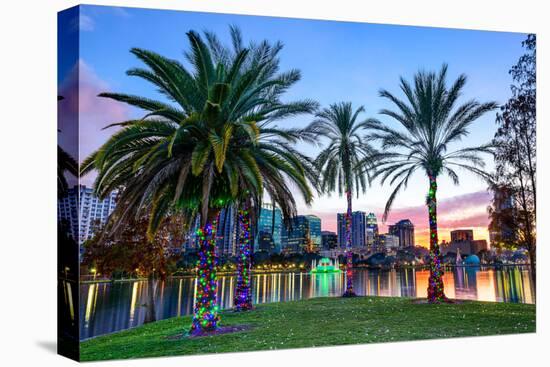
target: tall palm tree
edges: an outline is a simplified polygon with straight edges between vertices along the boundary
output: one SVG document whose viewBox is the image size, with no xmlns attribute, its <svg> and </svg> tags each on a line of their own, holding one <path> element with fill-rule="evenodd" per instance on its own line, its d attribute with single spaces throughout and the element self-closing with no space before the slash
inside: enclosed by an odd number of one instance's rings
<svg viewBox="0 0 550 367">
<path fill-rule="evenodd" d="M 384 221 L 386 220 L 394 200 L 399 191 L 406 187 L 411 176 L 418 170 L 423 171 L 428 178 L 428 191 L 426 203 L 428 210 L 430 234 L 430 273 L 428 291 L 428 302 L 437 302 L 446 301 L 442 279 L 443 271 L 440 261 L 440 252 L 438 240 L 437 213 L 437 179 L 443 175 L 448 175 L 457 186 L 460 180 L 456 168 L 467 170 L 484 178 L 490 178 L 483 170 L 484 162 L 478 153 L 492 153 L 490 144 L 480 146 L 451 149 L 451 145 L 458 142 L 469 134 L 469 129 L 472 123 L 484 114 L 497 108 L 497 104 L 493 102 L 481 103 L 475 100 L 470 100 L 460 105 L 457 103 L 467 79 L 465 75 L 460 75 L 449 88 L 446 83 L 447 65 L 443 65 L 439 73 L 431 72 L 417 72 L 414 78 L 414 87 L 402 77 L 400 81 L 400 88 L 406 99 L 402 100 L 386 90 L 380 90 L 380 96 L 387 99 L 396 106 L 396 110 L 382 109 L 380 113 L 398 122 L 404 129 L 397 130 L 372 119 L 368 127 L 374 130 L 372 137 L 382 142 L 382 153 L 377 155 L 378 162 L 375 177 L 381 177 L 382 184 L 391 177 L 390 184 L 397 183 L 385 206 Z"/>
<path fill-rule="evenodd" d="M 346 246 L 346 271 L 347 279 L 346 290 L 343 296 L 347 297 L 356 295 L 353 289 L 353 262 L 351 229 L 352 199 L 354 191 L 358 196 L 360 191 L 364 194 L 370 178 L 368 169 L 358 169 L 361 162 L 366 162 L 368 157 L 374 153 L 373 148 L 368 144 L 367 139 L 360 134 L 368 124 L 367 120 L 359 120 L 359 114 L 364 112 L 364 106 L 359 107 L 354 111 L 351 102 L 333 104 L 317 113 L 316 118 L 305 130 L 329 139 L 328 146 L 321 151 L 315 160 L 315 164 L 319 171 L 319 188 L 322 192 L 331 193 L 337 190 L 340 196 L 345 193 L 347 201 L 345 242 Z"/>
<path fill-rule="evenodd" d="M 309 112 L 316 108 L 316 103 L 308 100 L 284 103 L 279 98 L 301 77 L 297 69 L 281 74 L 271 67 L 269 56 L 272 50 L 268 44 L 251 52 L 248 48 L 241 48 L 236 54 L 221 61 L 221 56 L 196 33 L 192 31 L 187 34 L 191 49 L 186 55 L 191 67 L 190 71 L 179 62 L 140 48 L 131 50 L 148 68 L 129 69 L 128 74 L 147 80 L 169 99 L 169 103 L 126 94 L 104 93 L 100 95 L 138 107 L 148 112 L 143 118 L 109 125 L 122 127 L 107 142 L 83 162 L 83 173 L 95 169 L 99 172 L 93 187 L 101 198 L 116 188 L 122 187 L 119 201 L 112 217 L 115 222 L 111 230 L 115 232 L 128 223 L 128 219 L 145 211 L 150 212 L 148 232 L 151 239 L 163 219 L 177 209 L 187 226 L 200 217 L 199 240 L 199 254 L 197 295 L 191 332 L 201 332 L 215 330 L 219 321 L 216 294 L 217 282 L 216 271 L 215 235 L 220 210 L 229 206 L 245 203 L 252 209 L 261 207 L 261 201 L 265 191 L 279 202 L 287 216 L 296 212 L 295 203 L 285 180 L 291 180 L 309 203 L 312 195 L 300 159 L 282 146 L 264 145 L 261 138 L 262 127 L 266 135 L 269 131 L 265 124 L 291 115 Z M 279 135 L 296 134 L 292 131 L 282 130 Z"/>
<path fill-rule="evenodd" d="M 277 106 L 276 111 L 257 123 L 258 131 L 258 144 L 250 144 L 246 146 L 254 152 L 255 159 L 259 162 L 258 168 L 263 180 L 269 182 L 274 179 L 279 183 L 286 182 L 285 176 L 290 166 L 275 166 L 279 171 L 274 171 L 271 166 L 262 164 L 267 157 L 280 156 L 290 164 L 293 169 L 313 183 L 316 176 L 310 159 L 294 149 L 293 145 L 300 141 L 314 142 L 315 136 L 299 129 L 280 128 L 274 122 L 298 113 L 310 112 L 317 108 L 317 104 L 310 101 L 307 109 L 296 109 L 297 104 L 286 104 L 286 106 Z M 238 239 L 237 254 L 237 272 L 234 302 L 234 310 L 243 311 L 252 309 L 251 284 L 251 257 L 255 235 L 250 233 L 251 228 L 257 228 L 257 222 L 261 207 L 254 207 L 250 200 L 244 200 L 237 204 Z M 259 85 L 272 82 L 279 69 L 279 54 L 283 47 L 283 43 L 277 42 L 272 44 L 265 40 L 258 43 L 252 42 L 247 46 L 248 52 L 247 58 L 243 62 L 241 74 L 255 68 L 261 62 L 265 64 L 263 71 L 254 84 Z M 244 49 L 242 35 L 238 28 L 230 27 L 230 31 L 232 43 L 231 48 L 221 43 L 215 34 L 209 32 L 205 32 L 206 39 L 213 56 L 214 62 L 224 64 L 228 69 Z M 277 192 L 273 190 L 277 185 L 266 185 L 266 191 L 273 204 L 281 208 L 286 224 L 296 213 L 294 199 L 289 189 L 284 185 L 279 187 L 285 190 Z M 299 80 L 299 73 L 294 70 L 287 74 L 289 86 Z M 302 193 L 308 204 L 312 201 L 311 193 L 301 189 Z M 256 204 L 261 203 L 261 197 Z"/>
</svg>

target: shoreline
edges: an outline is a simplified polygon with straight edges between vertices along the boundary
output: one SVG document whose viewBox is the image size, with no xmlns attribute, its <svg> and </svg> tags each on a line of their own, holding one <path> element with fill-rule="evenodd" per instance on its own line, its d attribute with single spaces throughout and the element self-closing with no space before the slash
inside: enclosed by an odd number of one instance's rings
<svg viewBox="0 0 550 367">
<path fill-rule="evenodd" d="M 352 268 L 355 270 L 370 270 L 374 271 L 405 270 L 411 269 L 418 270 L 429 270 L 429 265 L 408 265 L 406 266 L 388 267 L 380 266 L 376 267 L 368 266 L 360 266 Z M 444 269 L 464 268 L 468 269 L 469 268 L 495 268 L 495 269 L 511 267 L 520 267 L 525 268 L 530 267 L 530 264 L 504 264 L 494 265 L 488 264 L 482 265 L 446 265 Z M 88 280 L 84 280 L 81 278 L 79 282 L 81 284 L 109 283 L 144 281 L 149 280 L 144 277 L 142 278 L 105 279 Z M 282 269 L 278 269 L 276 270 L 262 271 L 252 270 L 251 274 L 254 275 L 268 274 L 289 273 L 301 273 L 310 274 L 310 270 Z M 191 271 L 187 272 L 183 272 L 181 275 L 171 275 L 166 277 L 166 279 L 172 279 L 191 278 L 196 276 L 195 272 Z M 236 276 L 236 271 L 216 272 L 220 276 Z"/>
</svg>

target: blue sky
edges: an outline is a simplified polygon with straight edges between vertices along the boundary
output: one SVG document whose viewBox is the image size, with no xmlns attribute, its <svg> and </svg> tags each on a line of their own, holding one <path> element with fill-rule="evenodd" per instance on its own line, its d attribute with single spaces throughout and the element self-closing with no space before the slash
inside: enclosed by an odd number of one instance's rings
<svg viewBox="0 0 550 367">
<path fill-rule="evenodd" d="M 285 46 L 281 54 L 281 69 L 299 68 L 303 78 L 287 95 L 288 100 L 310 98 L 319 101 L 322 106 L 341 101 L 350 101 L 356 106 L 363 105 L 367 109 L 363 117 L 378 117 L 377 112 L 382 108 L 390 106 L 378 96 L 379 89 L 384 88 L 399 94 L 398 85 L 400 75 L 409 80 L 418 69 L 438 70 L 443 63 L 449 63 L 449 83 L 461 73 L 465 73 L 469 79 L 464 91 L 463 101 L 473 98 L 483 102 L 492 100 L 503 104 L 510 95 L 511 80 L 508 71 L 522 53 L 521 43 L 526 34 L 357 23 L 173 11 L 91 6 L 82 6 L 80 16 L 80 46 L 81 78 L 87 78 L 90 85 L 102 89 L 159 98 L 155 90 L 144 81 L 126 76 L 125 71 L 141 64 L 128 51 L 133 47 L 149 49 L 169 57 L 183 60 L 183 53 L 188 47 L 185 33 L 190 30 L 209 30 L 214 32 L 224 41 L 228 41 L 228 28 L 230 24 L 240 27 L 246 40 L 281 40 Z M 442 179 L 440 185 L 440 198 L 446 200 L 484 191 L 487 185 L 469 174 L 463 173 L 461 186 L 455 187 L 448 179 Z M 89 120 L 92 127 L 86 130 L 91 143 L 81 147 L 81 156 L 86 155 L 107 137 L 98 130 L 109 122 L 109 105 L 103 114 L 100 105 L 88 116 L 81 116 L 81 123 Z M 420 173 L 395 203 L 396 208 L 416 208 L 423 206 L 427 183 Z M 391 189 L 375 183 L 367 195 L 356 200 L 353 209 L 380 212 Z M 493 137 L 495 113 L 491 113 L 478 120 L 472 127 L 471 134 L 461 145 L 474 145 L 488 142 Z M 316 201 L 312 208 L 300 207 L 301 213 L 314 213 L 326 218 L 345 208 L 345 200 L 335 195 Z M 293 126 L 304 126 L 311 121 L 310 115 L 284 122 Z M 304 145 L 303 151 L 314 155 L 318 148 Z M 68 69 L 58 74 L 61 85 L 68 73 Z M 476 214 L 488 205 L 486 201 L 477 204 Z M 135 110 L 129 110 L 121 113 L 139 116 Z M 334 228 L 328 218 L 324 228 Z M 395 126 L 393 122 L 381 117 L 384 122 Z M 487 159 L 488 168 L 492 168 L 492 161 Z M 480 228 L 487 224 L 479 223 Z"/>
</svg>

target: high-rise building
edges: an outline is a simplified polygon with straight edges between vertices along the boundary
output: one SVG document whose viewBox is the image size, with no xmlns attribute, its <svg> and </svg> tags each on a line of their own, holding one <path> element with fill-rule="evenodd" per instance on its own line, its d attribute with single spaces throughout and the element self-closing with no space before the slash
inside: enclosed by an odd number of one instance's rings
<svg viewBox="0 0 550 367">
<path fill-rule="evenodd" d="M 389 250 L 399 248 L 400 246 L 400 242 L 399 237 L 391 234 L 380 234 L 379 237 L 380 244 L 380 248 Z"/>
<path fill-rule="evenodd" d="M 258 235 L 256 239 L 256 243 L 255 247 L 258 248 L 259 239 L 258 237 L 260 232 L 266 232 L 271 234 L 274 245 L 273 252 L 276 253 L 280 253 L 282 248 L 282 234 L 283 230 L 282 215 L 281 211 L 278 207 L 273 210 L 273 206 L 270 204 L 264 204 L 261 209 L 260 214 L 258 221 Z"/>
<path fill-rule="evenodd" d="M 257 238 L 257 243 L 258 251 L 263 251 L 271 254 L 274 253 L 275 247 L 274 241 L 271 232 L 259 231 Z"/>
<path fill-rule="evenodd" d="M 286 228 L 287 227 L 283 228 L 283 251 L 287 253 L 295 253 L 302 252 L 306 245 L 308 240 L 307 235 L 309 224 L 306 216 L 296 216 L 290 220 L 290 227 Z"/>
<path fill-rule="evenodd" d="M 408 219 L 403 219 L 395 224 L 388 227 L 388 233 L 397 236 L 399 239 L 399 247 L 401 248 L 413 246 L 415 245 L 414 226 L 412 222 Z"/>
<path fill-rule="evenodd" d="M 92 189 L 81 184 L 69 189 L 67 195 L 58 200 L 58 218 L 66 222 L 70 229 L 70 235 L 77 241 L 79 245 L 83 244 L 86 240 L 91 239 L 98 229 L 105 225 L 110 215 L 116 207 L 116 198 L 117 194 L 114 192 L 108 195 L 105 199 L 101 200 L 94 194 Z"/>
<path fill-rule="evenodd" d="M 341 248 L 346 248 L 346 237 L 345 239 L 346 231 L 346 214 L 344 213 L 338 213 L 337 216 L 337 226 L 338 246 Z"/>
<path fill-rule="evenodd" d="M 219 220 L 216 235 L 218 255 L 224 257 L 231 257 L 235 255 L 237 243 L 236 236 L 238 231 L 237 229 L 236 210 L 234 206 L 230 206 L 221 210 L 219 216 Z"/>
<path fill-rule="evenodd" d="M 367 216 L 365 212 L 360 211 L 352 212 L 351 221 L 351 238 L 352 248 L 358 249 L 367 247 Z M 342 248 L 346 247 L 345 239 L 346 227 L 346 213 L 337 213 L 337 225 L 338 245 Z M 377 225 L 376 228 L 377 231 Z"/>
<path fill-rule="evenodd" d="M 314 215 L 309 215 L 305 216 L 307 217 L 309 225 L 309 236 L 311 241 L 316 248 L 320 248 L 322 240 L 321 233 L 321 219 L 318 217 Z"/>
<path fill-rule="evenodd" d="M 361 211 L 357 211 L 352 213 L 352 247 L 357 249 L 364 248 L 367 246 L 366 240 L 366 213 Z"/>
<path fill-rule="evenodd" d="M 321 234 L 321 246 L 322 250 L 331 250 L 337 247 L 338 245 L 338 238 L 336 233 L 331 231 L 322 231 Z"/>
<path fill-rule="evenodd" d="M 474 236 L 473 235 L 473 230 L 469 229 L 459 229 L 450 232 L 451 240 L 451 242 L 468 241 L 473 241 Z"/>
<path fill-rule="evenodd" d="M 377 219 L 375 214 L 371 212 L 367 215 L 366 220 L 366 237 L 367 247 L 371 249 L 379 247 L 379 230 L 377 222 Z"/>
<path fill-rule="evenodd" d="M 306 251 L 308 246 L 311 244 L 318 249 L 321 245 L 321 219 L 312 215 L 305 216 L 300 215 L 291 219 L 291 227 L 287 228 L 283 228 L 283 251 L 287 253 L 297 253 Z"/>
<path fill-rule="evenodd" d="M 198 248 L 199 242 L 198 244 L 198 239 L 197 232 L 200 227 L 200 218 L 196 217 L 194 221 L 185 239 L 183 244 L 183 248 L 187 251 L 196 251 Z"/>
</svg>

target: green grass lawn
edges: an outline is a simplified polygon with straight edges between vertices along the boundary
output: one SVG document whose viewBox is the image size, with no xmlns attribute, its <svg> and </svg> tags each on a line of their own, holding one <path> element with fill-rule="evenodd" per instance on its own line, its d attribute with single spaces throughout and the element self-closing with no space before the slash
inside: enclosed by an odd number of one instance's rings
<svg viewBox="0 0 550 367">
<path fill-rule="evenodd" d="M 408 298 L 356 297 L 358 298 L 320 298 L 290 302 L 259 305 L 255 310 L 244 313 L 236 313 L 229 310 L 221 313 L 223 325 L 246 325 L 248 330 L 227 334 L 194 338 L 174 338 L 189 328 L 191 316 L 173 318 L 85 341 L 81 345 L 81 359 L 85 361 L 228 352 L 324 346 L 471 336 L 535 332 L 535 305 L 476 302 L 434 305 L 417 303 Z"/>
</svg>

